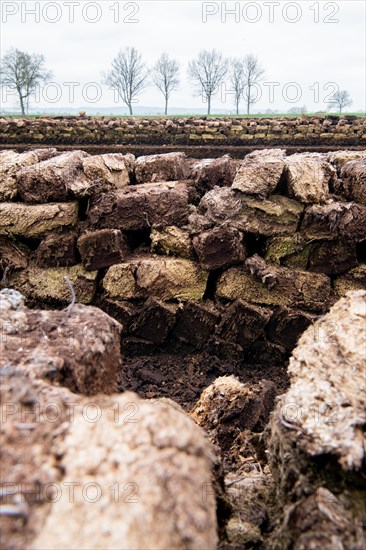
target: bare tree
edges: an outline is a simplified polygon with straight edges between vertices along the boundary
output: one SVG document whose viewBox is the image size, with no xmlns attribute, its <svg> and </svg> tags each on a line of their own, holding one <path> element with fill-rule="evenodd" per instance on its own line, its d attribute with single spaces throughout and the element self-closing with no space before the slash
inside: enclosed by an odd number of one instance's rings
<svg viewBox="0 0 366 550">
<path fill-rule="evenodd" d="M 348 91 L 344 90 L 342 91 L 337 91 L 330 99 L 329 105 L 329 109 L 331 108 L 335 108 L 341 113 L 344 108 L 348 106 L 351 106 L 353 102 Z"/>
<path fill-rule="evenodd" d="M 133 47 L 127 47 L 120 51 L 112 62 L 112 67 L 110 71 L 103 76 L 103 82 L 116 90 L 123 102 L 128 106 L 130 115 L 133 115 L 132 105 L 135 99 L 147 85 L 147 78 L 148 74 L 145 65 L 142 61 L 142 55 Z"/>
<path fill-rule="evenodd" d="M 244 79 L 245 84 L 244 93 L 244 98 L 246 102 L 247 108 L 247 114 L 251 113 L 250 112 L 250 107 L 255 101 L 253 98 L 253 88 L 258 85 L 263 78 L 265 71 L 261 66 L 256 56 L 250 54 L 244 57 L 243 63 Z"/>
<path fill-rule="evenodd" d="M 35 93 L 37 86 L 44 82 L 48 82 L 52 76 L 51 72 L 47 71 L 44 65 L 45 59 L 43 55 L 35 54 L 31 54 L 12 48 L 4 56 L 1 62 L 0 73 L 2 86 L 6 86 L 16 91 L 18 95 L 22 115 L 24 116 L 29 111 L 29 101 L 32 94 Z"/>
<path fill-rule="evenodd" d="M 233 58 L 231 65 L 231 70 L 230 77 L 231 85 L 234 91 L 235 98 L 236 112 L 237 116 L 239 113 L 239 105 L 244 93 L 245 85 L 244 69 L 244 65 L 243 61 L 237 58 Z"/>
<path fill-rule="evenodd" d="M 189 63 L 188 72 L 189 77 L 192 82 L 197 88 L 198 92 L 203 94 L 207 101 L 208 105 L 208 115 L 211 111 L 211 103 L 212 97 L 216 94 L 228 71 L 228 60 L 222 57 L 222 53 L 215 50 L 208 51 L 203 49 L 199 54 L 197 58 Z"/>
<path fill-rule="evenodd" d="M 169 97 L 172 91 L 177 89 L 179 84 L 179 66 L 178 62 L 172 59 L 165 53 L 163 53 L 156 63 L 152 70 L 154 83 L 163 94 L 165 99 L 165 115 L 167 115 Z"/>
</svg>

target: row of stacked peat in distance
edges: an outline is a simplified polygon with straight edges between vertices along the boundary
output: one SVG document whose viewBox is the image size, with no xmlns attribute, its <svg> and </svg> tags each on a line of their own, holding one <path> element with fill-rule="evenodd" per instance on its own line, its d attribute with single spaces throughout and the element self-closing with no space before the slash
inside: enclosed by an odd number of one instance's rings
<svg viewBox="0 0 366 550">
<path fill-rule="evenodd" d="M 331 148 L 335 149 L 339 147 L 366 148 L 366 117 L 351 116 L 313 115 L 309 116 L 265 118 L 222 117 L 218 118 L 199 117 L 161 118 L 132 118 L 90 117 L 85 116 L 75 117 L 0 118 L 0 144 L 6 146 L 13 145 L 36 144 L 45 146 L 52 145 L 65 145 L 83 147 L 113 145 L 117 147 L 160 146 L 177 149 L 192 146 L 199 152 L 199 146 L 234 147 L 270 147 L 277 146 Z"/>
<path fill-rule="evenodd" d="M 226 359 L 239 359 L 249 365 L 283 365 L 301 333 L 347 291 L 366 288 L 366 152 L 339 151 L 326 154 L 305 153 L 286 156 L 282 149 L 257 150 L 238 162 L 227 155 L 217 159 L 193 160 L 180 153 L 140 157 L 118 154 L 90 155 L 79 150 L 60 154 L 54 149 L 35 149 L 21 154 L 8 150 L 0 153 L 0 277 L 2 286 L 17 289 L 25 295 L 30 305 L 42 307 L 66 307 L 71 299 L 65 276 L 71 283 L 78 302 L 98 306 L 122 323 L 122 351 L 125 356 L 203 352 Z"/>
</svg>

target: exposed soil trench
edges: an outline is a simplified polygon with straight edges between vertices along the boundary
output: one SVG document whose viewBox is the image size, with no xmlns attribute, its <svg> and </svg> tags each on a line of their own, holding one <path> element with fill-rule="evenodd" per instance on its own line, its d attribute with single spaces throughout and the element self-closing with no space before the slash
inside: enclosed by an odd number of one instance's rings
<svg viewBox="0 0 366 550">
<path fill-rule="evenodd" d="M 241 382 L 251 384 L 264 379 L 273 381 L 278 394 L 284 393 L 288 386 L 288 377 L 286 369 L 286 364 L 269 366 L 254 365 L 246 366 L 242 361 L 225 361 L 211 355 L 161 355 L 129 358 L 125 358 L 123 371 L 120 382 L 120 389 L 135 391 L 143 398 L 169 397 L 179 403 L 187 412 L 193 407 L 203 390 L 213 382 L 218 376 L 235 375 Z"/>
</svg>

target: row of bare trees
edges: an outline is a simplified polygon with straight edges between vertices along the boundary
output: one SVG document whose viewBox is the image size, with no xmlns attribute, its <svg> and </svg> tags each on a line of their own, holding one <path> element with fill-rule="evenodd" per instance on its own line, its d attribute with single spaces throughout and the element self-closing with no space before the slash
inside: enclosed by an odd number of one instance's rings
<svg viewBox="0 0 366 550">
<path fill-rule="evenodd" d="M 136 98 L 148 84 L 149 72 L 142 60 L 141 54 L 134 48 L 127 47 L 119 52 L 112 62 L 111 70 L 103 75 L 103 82 L 111 88 L 117 91 L 119 96 L 129 109 L 129 114 L 133 114 L 133 104 Z M 178 88 L 180 82 L 179 77 L 179 65 L 177 61 L 169 58 L 167 54 L 163 53 L 151 71 L 153 82 L 162 93 L 165 101 L 165 114 L 167 114 L 168 108 L 168 104 L 171 93 Z"/>
<path fill-rule="evenodd" d="M 219 50 L 201 50 L 196 58 L 188 63 L 188 75 L 197 95 L 201 95 L 207 103 L 207 114 L 211 113 L 212 98 L 220 92 L 220 87 L 228 82 L 230 86 L 225 91 L 233 95 L 237 114 L 239 114 L 240 102 L 245 101 L 247 115 L 249 114 L 251 106 L 255 101 L 254 89 L 263 80 L 265 72 L 256 56 L 251 53 L 242 58 L 227 59 Z M 117 56 L 113 59 L 110 70 L 103 74 L 101 81 L 117 92 L 120 99 L 127 105 L 131 116 L 133 112 L 133 105 L 141 93 L 148 85 L 151 77 L 153 84 L 162 92 L 165 102 L 165 114 L 167 114 L 169 100 L 173 91 L 177 90 L 180 83 L 180 66 L 177 60 L 171 58 L 164 52 L 150 71 L 142 60 L 142 55 L 133 47 L 126 47 L 118 52 Z M 2 58 L 0 69 L 1 85 L 16 90 L 23 116 L 28 112 L 30 98 L 40 84 L 48 82 L 53 75 L 45 68 L 45 60 L 42 55 L 30 54 L 13 48 Z M 348 91 L 339 91 L 332 97 L 330 105 L 336 107 L 340 112 L 352 103 Z"/>
<path fill-rule="evenodd" d="M 219 91 L 226 78 L 230 81 L 235 98 L 236 112 L 239 115 L 240 100 L 245 99 L 248 115 L 253 101 L 253 87 L 260 82 L 264 74 L 257 58 L 251 54 L 241 59 L 236 58 L 232 60 L 223 57 L 222 53 L 216 50 L 202 50 L 195 59 L 188 63 L 188 76 L 197 94 L 202 95 L 207 103 L 207 113 L 211 113 L 212 99 Z M 119 52 L 113 61 L 111 69 L 104 75 L 103 82 L 112 88 L 117 90 L 123 102 L 128 106 L 130 114 L 133 114 L 132 106 L 134 101 L 147 85 L 149 72 L 143 62 L 141 54 L 134 48 L 127 47 Z M 168 110 L 168 103 L 172 92 L 178 88 L 180 67 L 177 61 L 169 58 L 167 54 L 163 53 L 150 72 L 153 82 L 162 93 L 165 101 L 165 115 Z"/>
</svg>

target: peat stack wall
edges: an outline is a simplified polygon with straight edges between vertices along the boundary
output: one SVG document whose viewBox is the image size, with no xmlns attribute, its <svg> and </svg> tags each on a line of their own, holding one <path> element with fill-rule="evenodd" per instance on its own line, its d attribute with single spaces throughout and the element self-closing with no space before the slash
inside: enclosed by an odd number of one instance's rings
<svg viewBox="0 0 366 550">
<path fill-rule="evenodd" d="M 238 117 L 216 118 L 198 117 L 162 118 L 132 118 L 88 117 L 65 116 L 30 118 L 0 118 L 0 145 L 39 145 L 91 147 L 110 146 L 119 147 L 164 146 L 179 151 L 179 147 L 190 147 L 194 150 L 200 147 L 241 147 L 245 148 L 283 146 L 295 148 L 300 147 L 331 148 L 335 149 L 343 147 L 361 148 L 366 146 L 366 117 L 346 116 L 316 115 L 310 116 L 271 118 L 242 118 Z"/>
<path fill-rule="evenodd" d="M 0 152 L 0 277 L 2 286 L 16 289 L 25 295 L 30 305 L 46 308 L 67 307 L 71 300 L 71 287 L 77 302 L 99 306 L 122 324 L 121 341 L 123 354 L 127 356 L 167 353 L 206 353 L 226 359 L 239 358 L 249 365 L 283 365 L 302 332 L 349 290 L 366 289 L 366 152 L 340 151 L 327 154 L 308 153 L 288 156 L 280 149 L 253 152 L 241 162 L 225 157 L 195 161 L 180 153 L 136 158 L 132 155 L 111 154 L 92 156 L 79 150 L 61 154 L 53 149 L 38 149 L 20 154 L 10 151 Z M 328 326 L 330 333 L 338 327 Z"/>
</svg>

